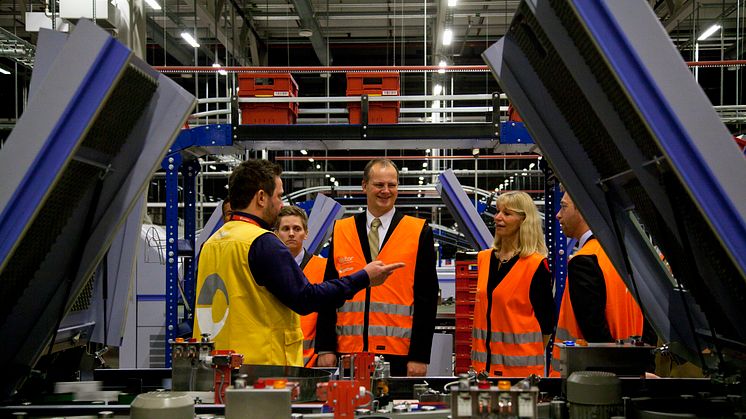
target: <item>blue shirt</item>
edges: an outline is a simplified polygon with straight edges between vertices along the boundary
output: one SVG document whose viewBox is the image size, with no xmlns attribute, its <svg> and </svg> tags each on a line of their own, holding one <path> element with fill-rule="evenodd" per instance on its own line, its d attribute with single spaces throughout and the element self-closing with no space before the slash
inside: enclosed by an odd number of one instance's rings
<svg viewBox="0 0 746 419">
<path fill-rule="evenodd" d="M 340 307 L 346 300 L 351 298 L 358 292 L 370 285 L 368 274 L 362 270 L 340 279 L 324 281 L 320 284 L 310 284 L 284 243 L 275 234 L 264 234 L 254 240 L 250 247 L 248 257 L 249 268 L 257 284 L 264 287 L 290 309 L 301 315 L 309 314 L 331 306 Z M 262 219 L 251 214 L 235 211 L 235 215 L 241 215 L 255 220 L 260 227 L 271 230 L 270 226 Z"/>
</svg>

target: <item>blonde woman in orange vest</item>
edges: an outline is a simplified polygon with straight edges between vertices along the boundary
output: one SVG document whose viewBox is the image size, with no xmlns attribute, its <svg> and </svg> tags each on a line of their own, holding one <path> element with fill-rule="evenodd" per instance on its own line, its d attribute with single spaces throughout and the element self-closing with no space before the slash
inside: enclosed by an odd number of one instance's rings
<svg viewBox="0 0 746 419">
<path fill-rule="evenodd" d="M 523 192 L 508 192 L 498 196 L 495 223 L 495 237 L 493 248 L 481 251 L 478 256 L 478 274 L 472 343 L 472 367 L 479 372 L 485 371 L 491 376 L 525 377 L 531 374 L 544 375 L 545 349 L 555 324 L 555 311 L 552 294 L 551 278 L 546 258 L 547 252 L 538 211 L 530 196 Z"/>
<path fill-rule="evenodd" d="M 583 339 L 589 342 L 613 342 L 618 339 L 627 339 L 631 336 L 642 336 L 644 320 L 641 310 L 582 216 L 566 192 L 561 200 L 561 207 L 556 216 L 566 237 L 578 239 L 578 250 L 568 262 L 568 275 L 566 285 L 561 303 L 555 342 Z M 559 348 L 555 346 L 553 351 L 551 376 L 560 376 Z"/>
<path fill-rule="evenodd" d="M 308 253 L 304 248 L 303 244 L 308 234 L 308 217 L 303 209 L 296 206 L 284 206 L 278 215 L 275 227 L 275 233 L 289 249 L 291 254 L 311 284 L 322 283 L 327 260 L 325 258 Z M 300 320 L 304 338 L 303 345 L 303 362 L 306 367 L 314 367 L 316 358 L 314 349 L 316 330 L 317 313 L 314 312 L 300 317 Z"/>
<path fill-rule="evenodd" d="M 389 159 L 376 159 L 369 162 L 364 169 L 362 187 L 367 199 L 367 210 L 351 217 L 340 220 L 335 223 L 325 278 L 326 282 L 359 269 L 373 259 L 387 263 L 403 262 L 406 266 L 392 274 L 383 287 L 369 288 L 358 293 L 337 310 L 319 311 L 317 327 L 316 349 L 319 354 L 317 366 L 335 366 L 337 354 L 347 354 L 365 351 L 383 355 L 390 364 L 392 376 L 425 376 L 429 362 L 436 316 L 438 284 L 432 231 L 424 219 L 404 215 L 394 207 L 398 193 L 398 168 Z"/>
</svg>

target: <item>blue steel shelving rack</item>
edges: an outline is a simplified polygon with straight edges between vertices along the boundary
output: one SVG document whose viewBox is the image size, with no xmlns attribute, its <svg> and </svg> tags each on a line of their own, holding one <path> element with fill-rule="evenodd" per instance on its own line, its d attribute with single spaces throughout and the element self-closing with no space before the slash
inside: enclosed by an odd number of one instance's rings
<svg viewBox="0 0 746 419">
<path fill-rule="evenodd" d="M 168 342 L 176 338 L 180 330 L 179 325 L 189 320 L 189 314 L 185 311 L 183 320 L 179 318 L 179 258 L 183 258 L 184 292 L 185 304 L 193 309 L 195 297 L 195 267 L 196 201 L 195 189 L 196 185 L 196 177 L 201 168 L 194 153 L 190 153 L 191 158 L 185 159 L 181 151 L 194 147 L 231 146 L 233 137 L 231 124 L 207 125 L 183 130 L 169 150 L 161 165 L 166 173 L 166 293 L 165 298 L 166 328 L 165 367 L 171 368 L 171 349 Z M 183 180 L 183 197 L 184 239 L 179 239 L 178 230 L 179 200 L 178 177 L 181 172 Z"/>
</svg>

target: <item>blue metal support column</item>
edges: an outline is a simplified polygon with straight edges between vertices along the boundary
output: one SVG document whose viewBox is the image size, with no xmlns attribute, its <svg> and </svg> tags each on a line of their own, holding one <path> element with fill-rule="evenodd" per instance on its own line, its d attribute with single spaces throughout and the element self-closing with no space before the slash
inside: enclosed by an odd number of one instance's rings
<svg viewBox="0 0 746 419">
<path fill-rule="evenodd" d="M 220 125 L 208 125 L 182 130 L 170 148 L 162 166 L 166 173 L 166 232 L 167 236 L 166 257 L 166 324 L 165 367 L 171 367 L 171 350 L 169 342 L 179 335 L 179 273 L 178 265 L 180 257 L 184 257 L 184 292 L 187 306 L 193 309 L 195 297 L 195 267 L 196 208 L 195 181 L 200 168 L 195 155 L 189 154 L 196 158 L 184 161 L 180 152 L 193 146 L 216 147 L 232 145 L 232 126 L 224 124 Z M 183 190 L 184 194 L 184 238 L 180 240 L 178 235 L 179 203 L 178 176 L 180 171 L 184 180 Z"/>
<path fill-rule="evenodd" d="M 181 166 L 181 171 L 183 179 L 184 207 L 184 235 L 183 240 L 179 240 L 179 256 L 182 257 L 184 297 L 186 299 L 185 305 L 190 308 L 194 308 L 195 296 L 195 275 L 196 271 L 195 260 L 196 216 L 196 177 L 200 171 L 200 163 L 196 160 L 191 160 Z M 190 311 L 185 311 L 182 319 L 187 320 L 191 319 L 191 315 Z"/>
<path fill-rule="evenodd" d="M 178 283 L 179 279 L 178 270 L 178 183 L 178 175 L 182 162 L 181 156 L 177 153 L 168 155 L 163 161 L 162 166 L 166 172 L 166 208 L 165 212 L 166 224 L 166 298 L 165 305 L 166 323 L 165 368 L 171 368 L 171 350 L 169 342 L 176 338 L 178 322 Z"/>
<path fill-rule="evenodd" d="M 540 167 L 543 171 L 545 176 L 545 185 L 544 226 L 546 242 L 548 250 L 548 261 L 550 270 L 552 274 L 554 287 L 555 314 L 558 316 L 565 287 L 567 275 L 567 238 L 563 233 L 557 220 L 556 215 L 560 208 L 560 203 L 562 196 L 559 185 L 559 181 L 556 177 L 544 158 L 540 163 Z M 550 364 L 554 339 L 553 334 L 546 349 L 546 365 L 547 371 Z"/>
<path fill-rule="evenodd" d="M 548 256 L 549 268 L 552 273 L 555 292 L 555 306 L 558 314 L 565 285 L 567 274 L 567 261 L 568 257 L 567 244 L 567 239 L 561 230 L 559 223 L 555 217 L 560 208 L 560 203 L 563 193 L 560 191 L 559 180 L 555 177 L 553 172 L 544 159 L 541 160 L 540 166 L 544 173 L 546 181 L 545 184 L 545 203 L 544 210 L 545 214 L 544 225 Z"/>
</svg>

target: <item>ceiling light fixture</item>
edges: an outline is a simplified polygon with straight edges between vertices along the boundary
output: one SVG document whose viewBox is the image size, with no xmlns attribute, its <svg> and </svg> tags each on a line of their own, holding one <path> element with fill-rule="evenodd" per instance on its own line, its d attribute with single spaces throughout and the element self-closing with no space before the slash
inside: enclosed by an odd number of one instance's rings
<svg viewBox="0 0 746 419">
<path fill-rule="evenodd" d="M 200 45 L 192 35 L 187 32 L 183 32 L 182 31 L 181 36 L 188 44 L 194 48 L 198 48 L 201 46 Z"/>
<path fill-rule="evenodd" d="M 441 94 L 443 89 L 442 85 L 438 84 L 434 84 L 436 85 L 433 88 L 433 93 L 436 97 L 437 96 Z"/>
<path fill-rule="evenodd" d="M 313 35 L 313 31 L 310 29 L 305 28 L 301 28 L 298 33 L 300 37 L 305 37 L 307 38 L 312 36 Z"/>
<path fill-rule="evenodd" d="M 161 7 L 156 0 L 145 0 L 145 1 L 148 5 L 151 8 L 155 10 L 159 10 L 163 9 Z"/>
<path fill-rule="evenodd" d="M 702 33 L 702 35 L 696 40 L 701 41 L 705 40 L 708 38 L 716 32 L 721 29 L 721 25 L 717 24 L 714 24 Z"/>
<path fill-rule="evenodd" d="M 308 150 L 302 149 L 301 148 L 300 153 L 303 155 L 307 155 L 308 152 L 306 151 Z"/>
<path fill-rule="evenodd" d="M 443 33 L 442 40 L 442 44 L 445 45 L 449 45 L 452 43 L 453 37 L 453 33 L 451 29 L 450 28 L 446 28 Z"/>
<path fill-rule="evenodd" d="M 444 60 L 440 60 L 439 64 L 437 65 L 441 68 L 438 69 L 438 73 L 440 74 L 444 74 L 445 72 L 445 67 L 447 66 L 447 62 Z"/>
<path fill-rule="evenodd" d="M 457 5 L 458 1 L 459 0 L 448 0 L 448 6 L 451 7 L 455 7 Z"/>
<path fill-rule="evenodd" d="M 227 75 L 227 71 L 223 69 L 219 69 L 221 70 L 218 70 L 218 74 L 223 75 L 223 76 Z M 219 63 L 215 62 L 217 63 L 213 63 L 212 66 L 214 68 L 220 68 L 222 67 Z"/>
<path fill-rule="evenodd" d="M 8 75 L 12 73 L 11 72 L 1 67 L 0 68 L 0 74 Z"/>
</svg>

